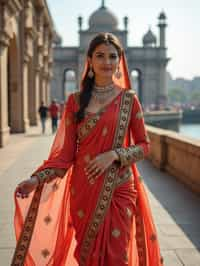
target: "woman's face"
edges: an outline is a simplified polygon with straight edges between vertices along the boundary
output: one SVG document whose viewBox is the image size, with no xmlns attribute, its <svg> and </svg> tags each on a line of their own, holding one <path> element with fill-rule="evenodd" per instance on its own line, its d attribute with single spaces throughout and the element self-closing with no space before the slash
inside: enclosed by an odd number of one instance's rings
<svg viewBox="0 0 200 266">
<path fill-rule="evenodd" d="M 89 58 L 89 62 L 92 66 L 93 70 L 95 74 L 95 79 L 111 79 L 113 75 L 116 71 L 119 64 L 119 59 L 120 59 L 116 49 L 112 44 L 101 44 L 97 46 L 92 55 L 92 58 Z"/>
</svg>

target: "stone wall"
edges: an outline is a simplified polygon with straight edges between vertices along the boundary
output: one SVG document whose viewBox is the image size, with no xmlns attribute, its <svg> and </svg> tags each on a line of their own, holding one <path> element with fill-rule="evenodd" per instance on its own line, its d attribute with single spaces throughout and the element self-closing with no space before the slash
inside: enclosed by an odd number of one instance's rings
<svg viewBox="0 0 200 266">
<path fill-rule="evenodd" d="M 180 135 L 180 134 L 167 130 L 159 129 L 151 126 L 147 126 L 148 133 L 151 141 L 151 148 L 149 158 L 156 167 L 169 173 L 174 176 L 192 190 L 200 194 L 200 142 Z"/>
</svg>

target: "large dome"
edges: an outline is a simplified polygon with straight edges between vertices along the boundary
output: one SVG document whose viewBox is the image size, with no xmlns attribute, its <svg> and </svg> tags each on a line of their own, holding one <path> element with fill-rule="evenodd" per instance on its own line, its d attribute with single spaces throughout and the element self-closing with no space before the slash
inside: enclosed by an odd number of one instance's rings
<svg viewBox="0 0 200 266">
<path fill-rule="evenodd" d="M 116 30 L 118 25 L 118 21 L 116 16 L 106 7 L 104 6 L 102 6 L 93 13 L 91 15 L 89 19 L 89 28 L 92 30 L 98 31 L 103 30 Z"/>
</svg>

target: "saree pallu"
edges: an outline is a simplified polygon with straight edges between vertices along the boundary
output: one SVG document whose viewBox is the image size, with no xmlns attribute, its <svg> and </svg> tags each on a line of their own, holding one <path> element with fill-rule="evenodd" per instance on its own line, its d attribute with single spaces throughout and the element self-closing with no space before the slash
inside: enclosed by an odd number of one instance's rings
<svg viewBox="0 0 200 266">
<path fill-rule="evenodd" d="M 70 96 L 68 103 L 49 158 L 37 171 L 49 167 L 68 168 L 67 173 L 63 179 L 58 178 L 48 184 L 42 184 L 26 199 L 19 199 L 15 197 L 16 208 L 15 219 L 15 227 L 18 243 L 12 265 L 39 266 L 47 265 L 60 266 L 126 266 L 161 266 L 162 264 L 156 232 L 146 194 L 135 164 L 121 167 L 117 164 L 113 164 L 103 175 L 98 177 L 92 185 L 88 180 L 84 170 L 88 162 L 100 154 L 121 146 L 125 147 L 128 143 L 127 138 L 131 130 L 135 141 L 145 147 L 145 134 L 143 120 L 135 120 L 141 110 L 136 98 L 128 92 L 121 92 L 114 100 L 98 113 L 89 115 L 77 126 L 73 123 L 73 114 L 78 108 L 74 95 Z M 60 140 L 61 144 L 57 145 L 56 139 Z M 138 131 L 138 137 L 134 132 Z"/>
</svg>

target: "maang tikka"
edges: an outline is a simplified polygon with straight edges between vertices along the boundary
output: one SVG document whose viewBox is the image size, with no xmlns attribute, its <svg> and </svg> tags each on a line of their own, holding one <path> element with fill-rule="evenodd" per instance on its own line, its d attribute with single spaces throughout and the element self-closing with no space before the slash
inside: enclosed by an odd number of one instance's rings
<svg viewBox="0 0 200 266">
<path fill-rule="evenodd" d="M 90 65 L 90 68 L 88 72 L 88 76 L 91 80 L 94 76 L 94 73 L 92 69 L 92 65 Z"/>
<path fill-rule="evenodd" d="M 122 75 L 122 73 L 121 73 L 118 65 L 117 71 L 115 73 L 115 77 L 118 79 L 120 79 Z"/>
</svg>

